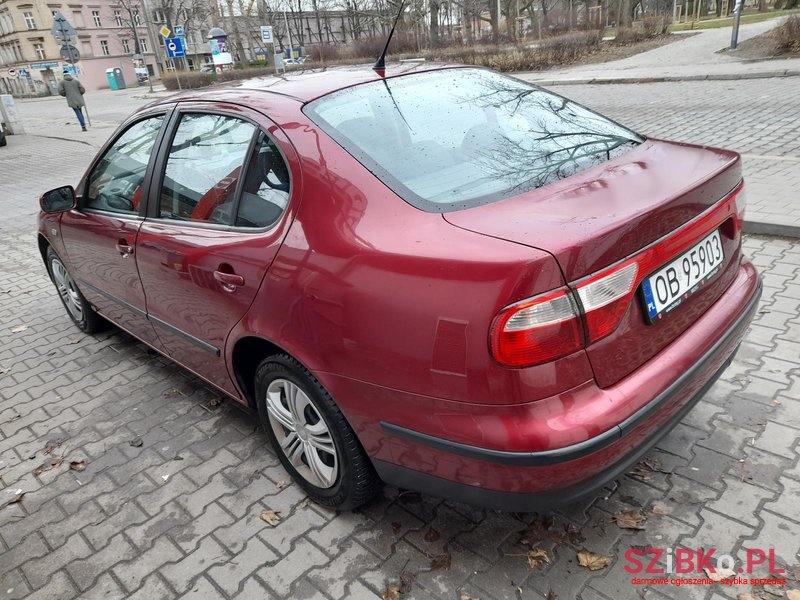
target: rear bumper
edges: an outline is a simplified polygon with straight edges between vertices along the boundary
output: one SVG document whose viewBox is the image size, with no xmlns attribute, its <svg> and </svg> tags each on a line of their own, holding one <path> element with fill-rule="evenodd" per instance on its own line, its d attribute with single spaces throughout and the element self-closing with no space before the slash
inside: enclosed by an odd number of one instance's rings
<svg viewBox="0 0 800 600">
<path fill-rule="evenodd" d="M 549 506 L 571 502 L 598 489 L 630 468 L 682 419 L 712 385 L 730 363 L 756 310 L 761 292 L 760 279 L 750 263 L 743 262 L 736 280 L 726 294 L 728 305 L 708 313 L 720 313 L 736 309 L 731 315 L 710 314 L 697 322 L 697 330 L 687 336 L 709 336 L 715 326 L 713 342 L 669 383 L 632 413 L 618 420 L 616 424 L 577 443 L 536 451 L 513 451 L 489 448 L 442 438 L 387 422 L 380 422 L 383 435 L 397 442 L 392 457 L 374 456 L 373 461 L 379 474 L 388 483 L 493 508 L 517 511 L 540 510 Z M 638 370 L 639 378 L 632 382 L 640 387 L 661 371 L 670 367 L 666 357 L 656 358 Z"/>
</svg>

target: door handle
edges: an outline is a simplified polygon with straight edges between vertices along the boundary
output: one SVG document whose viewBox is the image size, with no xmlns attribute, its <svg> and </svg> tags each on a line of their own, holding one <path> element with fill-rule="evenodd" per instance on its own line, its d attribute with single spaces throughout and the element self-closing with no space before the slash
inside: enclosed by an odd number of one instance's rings
<svg viewBox="0 0 800 600">
<path fill-rule="evenodd" d="M 228 292 L 234 292 L 237 287 L 241 287 L 245 285 L 245 281 L 243 277 L 239 275 L 224 272 L 217 270 L 213 272 L 214 279 L 221 284 L 221 287 Z"/>
<path fill-rule="evenodd" d="M 120 239 L 115 246 L 117 251 L 121 254 L 123 258 L 127 258 L 128 256 L 133 254 L 134 250 L 133 246 L 129 245 L 125 239 Z"/>
</svg>

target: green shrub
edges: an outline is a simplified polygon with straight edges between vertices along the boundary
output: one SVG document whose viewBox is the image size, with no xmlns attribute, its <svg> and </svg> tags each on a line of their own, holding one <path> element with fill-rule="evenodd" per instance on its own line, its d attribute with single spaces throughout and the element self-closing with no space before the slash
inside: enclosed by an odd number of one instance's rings
<svg viewBox="0 0 800 600">
<path fill-rule="evenodd" d="M 800 18 L 796 15 L 792 15 L 781 25 L 774 30 L 773 36 L 775 40 L 775 48 L 778 53 L 787 53 L 800 52 Z"/>
</svg>

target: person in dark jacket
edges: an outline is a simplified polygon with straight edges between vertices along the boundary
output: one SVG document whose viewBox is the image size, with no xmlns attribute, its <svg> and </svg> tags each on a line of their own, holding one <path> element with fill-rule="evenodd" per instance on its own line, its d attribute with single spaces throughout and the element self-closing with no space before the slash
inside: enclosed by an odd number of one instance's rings
<svg viewBox="0 0 800 600">
<path fill-rule="evenodd" d="M 85 105 L 83 97 L 85 89 L 78 79 L 72 77 L 68 69 L 65 67 L 63 78 L 60 82 L 58 88 L 58 94 L 66 98 L 69 107 L 73 109 L 77 117 L 83 131 L 87 131 L 83 114 L 82 109 Z"/>
</svg>

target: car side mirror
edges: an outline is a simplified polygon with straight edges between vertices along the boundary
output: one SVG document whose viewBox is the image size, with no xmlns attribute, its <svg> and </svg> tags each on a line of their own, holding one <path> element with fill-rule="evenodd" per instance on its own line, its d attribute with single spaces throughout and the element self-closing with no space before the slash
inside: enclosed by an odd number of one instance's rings
<svg viewBox="0 0 800 600">
<path fill-rule="evenodd" d="M 58 213 L 73 209 L 77 206 L 77 201 L 75 191 L 72 186 L 64 186 L 45 192 L 40 198 L 40 206 L 42 210 L 47 213 Z"/>
</svg>

